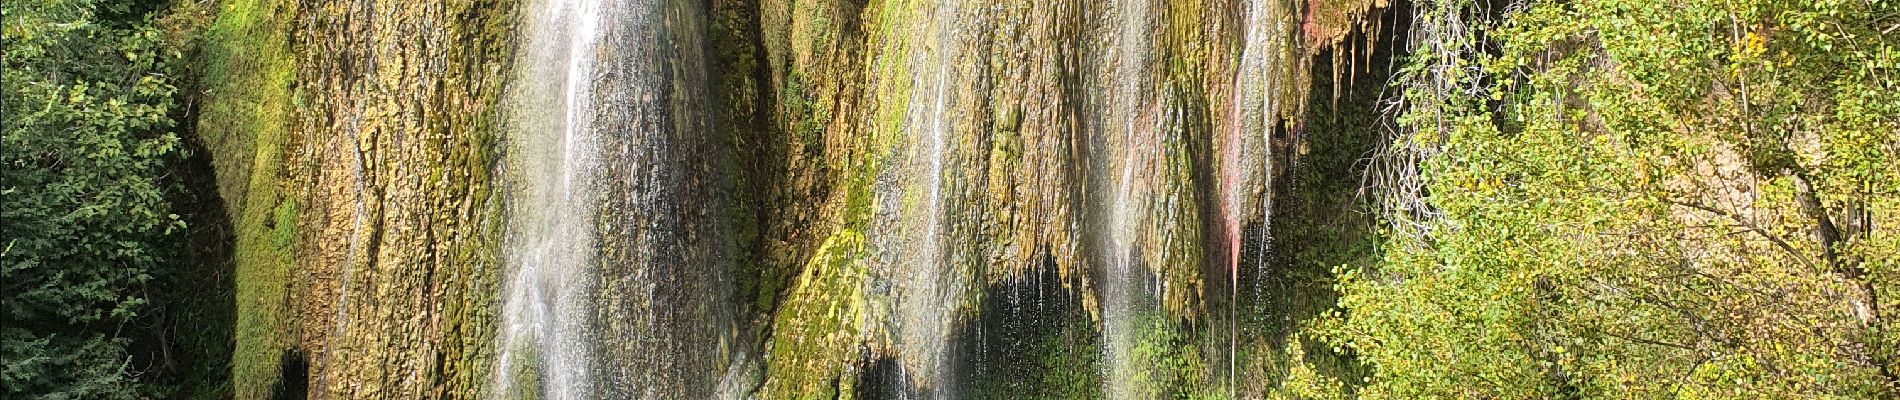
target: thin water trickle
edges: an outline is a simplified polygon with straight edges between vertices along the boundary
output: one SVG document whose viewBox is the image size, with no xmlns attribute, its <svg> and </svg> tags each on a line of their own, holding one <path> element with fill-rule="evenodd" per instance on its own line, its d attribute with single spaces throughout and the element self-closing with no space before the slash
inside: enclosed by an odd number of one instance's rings
<svg viewBox="0 0 1900 400">
<path fill-rule="evenodd" d="M 1137 275 L 1140 250 L 1135 245 L 1147 206 L 1144 202 L 1149 193 L 1148 180 L 1136 174 L 1149 172 L 1148 157 L 1158 143 L 1151 136 L 1153 130 L 1143 124 L 1143 114 L 1152 100 L 1147 79 L 1151 53 L 1150 32 L 1151 15 L 1149 0 L 1119 0 L 1112 6 L 1119 20 L 1115 36 L 1109 43 L 1113 62 L 1108 79 L 1114 86 L 1108 103 L 1111 125 L 1120 129 L 1108 132 L 1110 148 L 1101 150 L 1112 152 L 1109 162 L 1115 167 L 1117 177 L 1106 181 L 1112 194 L 1107 210 L 1106 257 L 1100 258 L 1110 263 L 1102 283 L 1102 329 L 1106 344 L 1103 348 L 1106 374 L 1104 391 L 1107 398 L 1122 399 L 1140 397 L 1134 378 L 1140 368 L 1132 354 L 1137 340 L 1137 305 L 1143 298 L 1144 284 Z"/>
<path fill-rule="evenodd" d="M 948 1 L 926 6 L 926 22 L 920 25 L 924 51 L 917 51 L 909 61 L 913 65 L 912 86 L 923 89 L 913 93 L 907 113 L 905 137 L 909 138 L 911 160 L 901 173 L 907 176 L 897 196 L 905 192 L 921 194 L 917 204 L 903 207 L 899 230 L 905 235 L 903 247 L 893 249 L 903 255 L 895 273 L 900 277 L 897 332 L 899 367 L 906 388 L 897 389 L 906 395 L 925 394 L 932 398 L 948 398 L 955 388 L 950 341 L 958 300 L 967 277 L 953 265 L 948 243 L 952 240 L 950 205 L 953 194 L 945 176 L 955 150 L 950 145 L 956 132 L 956 93 L 959 83 L 952 64 L 961 50 L 957 2 Z"/>
<path fill-rule="evenodd" d="M 1264 263 L 1272 214 L 1274 157 L 1272 134 L 1279 124 L 1289 87 L 1298 83 L 1289 81 L 1291 75 L 1292 23 L 1284 2 L 1264 0 L 1247 0 L 1242 18 L 1243 44 L 1235 79 L 1233 124 L 1224 158 L 1229 172 L 1224 179 L 1227 218 L 1225 229 L 1229 247 L 1230 298 L 1228 375 L 1230 390 L 1238 390 L 1237 359 L 1239 340 L 1238 321 L 1240 317 L 1239 278 L 1242 243 L 1250 239 L 1242 237 L 1242 223 L 1254 215 L 1258 216 L 1258 234 L 1253 244 L 1259 251 L 1257 273 L 1264 274 Z M 1258 204 L 1247 204 L 1246 200 L 1255 197 L 1259 199 Z"/>
</svg>

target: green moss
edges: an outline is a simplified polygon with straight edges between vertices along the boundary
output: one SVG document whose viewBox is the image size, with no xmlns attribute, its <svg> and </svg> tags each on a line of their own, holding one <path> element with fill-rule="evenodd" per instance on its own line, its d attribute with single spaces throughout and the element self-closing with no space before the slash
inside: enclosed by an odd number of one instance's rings
<svg viewBox="0 0 1900 400">
<path fill-rule="evenodd" d="M 453 62 L 461 65 L 451 70 L 460 72 L 446 77 L 446 83 L 479 82 L 464 87 L 478 111 L 441 110 L 447 116 L 429 119 L 434 137 L 447 138 L 448 157 L 431 157 L 436 179 L 446 180 L 451 190 L 439 194 L 443 202 L 433 217 L 457 222 L 449 229 L 451 265 L 443 273 L 443 298 L 438 303 L 445 315 L 441 339 L 446 343 L 438 395 L 447 398 L 485 398 L 498 353 L 494 345 L 499 322 L 500 264 L 503 217 L 493 173 L 500 156 L 501 114 L 497 109 L 504 79 L 495 79 L 505 71 L 478 67 L 496 60 L 513 59 L 517 1 L 505 0 L 450 1 L 450 15 L 456 16 L 457 40 L 463 44 L 448 51 Z"/>
<path fill-rule="evenodd" d="M 805 77 L 798 74 L 790 74 L 783 90 L 784 111 L 791 119 L 791 130 L 806 156 L 816 158 L 824 153 L 824 139 L 825 122 L 829 116 L 827 110 L 815 98 L 822 98 L 818 93 L 809 93 Z"/>
<path fill-rule="evenodd" d="M 774 332 L 767 357 L 768 378 L 760 398 L 771 399 L 800 398 L 834 398 L 840 391 L 849 366 L 857 361 L 863 328 L 859 324 L 865 309 L 863 286 L 866 267 L 859 259 L 865 250 L 864 236 L 856 230 L 842 230 L 827 238 L 795 282 L 793 292 L 773 318 Z"/>
<path fill-rule="evenodd" d="M 539 400 L 545 392 L 545 381 L 540 374 L 540 370 L 533 361 L 540 359 L 538 346 L 525 345 L 519 347 L 510 367 L 512 371 L 509 375 L 513 380 L 508 387 L 513 389 L 503 394 L 505 398 L 525 400 Z"/>
<path fill-rule="evenodd" d="M 295 222 L 279 217 L 295 214 L 295 205 L 280 206 L 278 186 L 290 124 L 293 70 L 289 36 L 295 3 L 254 0 L 226 1 L 202 39 L 203 86 L 206 90 L 197 129 L 212 157 L 218 182 L 235 225 L 236 342 L 231 366 L 236 398 L 266 398 L 280 379 L 280 360 L 292 343 L 288 330 L 287 294 L 290 278 L 288 259 L 291 248 L 283 237 L 294 237 Z"/>
<path fill-rule="evenodd" d="M 297 209 L 295 199 L 283 201 L 274 211 L 271 228 L 272 246 L 282 254 L 288 254 L 295 242 L 297 233 L 296 226 Z"/>
<path fill-rule="evenodd" d="M 809 68 L 830 50 L 834 48 L 837 34 L 841 30 L 832 14 L 837 8 L 837 1 L 827 0 L 793 0 L 790 8 L 794 14 L 790 34 L 790 38 L 793 52 L 799 55 L 799 68 Z"/>
</svg>

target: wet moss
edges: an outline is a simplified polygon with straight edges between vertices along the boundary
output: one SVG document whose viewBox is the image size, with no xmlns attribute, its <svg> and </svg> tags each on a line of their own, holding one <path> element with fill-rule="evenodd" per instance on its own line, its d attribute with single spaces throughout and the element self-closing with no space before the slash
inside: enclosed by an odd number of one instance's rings
<svg viewBox="0 0 1900 400">
<path fill-rule="evenodd" d="M 513 370 L 507 374 L 514 381 L 506 385 L 510 390 L 500 394 L 503 398 L 525 400 L 539 400 L 545 392 L 546 381 L 541 375 L 541 368 L 535 362 L 540 359 L 538 346 L 521 346 L 515 354 L 515 358 L 507 361 L 509 368 Z"/>
<path fill-rule="evenodd" d="M 801 152 L 810 160 L 820 159 L 825 153 L 825 124 L 831 118 L 820 99 L 830 97 L 820 93 L 813 93 L 802 75 L 792 74 L 788 78 L 782 93 L 785 115 L 790 119 L 791 131 Z"/>
<path fill-rule="evenodd" d="M 365 50 L 347 45 L 394 38 L 390 31 L 334 29 L 360 14 L 329 5 L 240 1 L 221 3 L 217 19 L 203 37 L 207 98 L 198 123 L 210 146 L 224 196 L 236 217 L 237 344 L 231 368 L 236 398 L 260 398 L 276 391 L 297 392 L 345 379 L 328 375 L 373 363 L 411 366 L 420 378 L 391 376 L 352 383 L 364 388 L 447 398 L 480 397 L 489 376 L 497 279 L 494 275 L 498 206 L 491 194 L 497 125 L 493 111 L 501 82 L 498 76 L 512 39 L 513 0 L 445 0 L 421 9 L 378 8 L 379 12 L 442 22 L 430 37 L 452 45 L 383 56 L 436 67 L 429 79 L 413 71 L 351 72 L 336 49 Z M 364 332 L 339 329 L 331 317 L 367 293 L 383 292 L 427 297 L 385 299 L 394 302 L 414 300 L 416 307 L 400 307 L 405 314 L 424 309 L 428 319 L 364 315 Z M 364 340 L 364 336 L 396 336 L 397 345 L 379 346 L 350 362 L 329 358 L 330 344 Z M 387 88 L 403 95 L 364 101 L 357 107 L 336 107 L 339 91 L 368 98 L 357 85 L 369 78 L 401 83 Z M 302 384 L 282 386 L 281 355 L 287 352 L 308 355 L 311 368 Z M 380 273 L 389 287 L 339 293 L 340 277 L 365 270 Z M 367 207 L 361 232 L 346 221 L 361 200 L 356 192 L 406 207 Z M 361 179 L 339 184 L 335 177 L 353 175 L 352 158 L 364 160 Z M 326 160 L 356 146 L 364 151 Z M 379 128 L 386 136 L 355 135 Z"/>
<path fill-rule="evenodd" d="M 762 399 L 792 399 L 835 398 L 842 388 L 850 388 L 850 372 L 855 370 L 863 340 L 862 316 L 866 308 L 863 286 L 866 269 L 860 258 L 865 250 L 864 237 L 855 231 L 843 230 L 828 237 L 794 283 L 791 294 L 773 320 L 773 338 L 767 348 L 767 380 L 760 394 Z"/>
<path fill-rule="evenodd" d="M 280 255 L 288 256 L 296 239 L 297 209 L 295 199 L 283 201 L 275 208 L 271 222 L 271 229 L 272 245 Z M 292 261 L 287 258 L 281 261 L 287 262 Z"/>
<path fill-rule="evenodd" d="M 1191 321 L 1205 319 L 1205 245 L 1201 186 L 1208 185 L 1196 171 L 1197 166 L 1191 142 L 1195 136 L 1207 136 L 1206 127 L 1177 116 L 1194 111 L 1177 104 L 1176 116 L 1165 129 L 1170 131 L 1163 140 L 1164 165 L 1161 172 L 1164 185 L 1153 211 L 1155 220 L 1149 229 L 1144 264 L 1164 280 L 1157 299 L 1168 314 Z"/>
</svg>

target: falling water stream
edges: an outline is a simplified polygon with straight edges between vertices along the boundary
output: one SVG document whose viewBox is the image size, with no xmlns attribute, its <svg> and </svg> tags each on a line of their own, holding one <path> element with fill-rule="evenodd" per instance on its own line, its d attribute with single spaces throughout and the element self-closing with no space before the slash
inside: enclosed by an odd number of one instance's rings
<svg viewBox="0 0 1900 400">
<path fill-rule="evenodd" d="M 1272 132 L 1281 114 L 1280 95 L 1291 83 L 1283 80 L 1290 72 L 1281 70 L 1288 62 L 1291 24 L 1283 2 L 1267 0 L 1248 0 L 1245 5 L 1242 21 L 1243 43 L 1236 75 L 1232 105 L 1237 108 L 1230 116 L 1236 120 L 1227 133 L 1227 145 L 1223 150 L 1223 171 L 1224 235 L 1228 241 L 1227 256 L 1230 290 L 1229 344 L 1227 373 L 1230 389 L 1237 390 L 1239 333 L 1238 329 L 1241 247 L 1249 239 L 1263 250 L 1268 243 L 1266 235 L 1271 225 L 1272 192 L 1274 160 L 1271 156 Z M 1244 218 L 1254 206 L 1261 219 L 1258 238 L 1245 238 L 1241 228 Z M 1260 198 L 1259 204 L 1244 204 L 1248 198 Z"/>
<path fill-rule="evenodd" d="M 705 160 L 707 150 L 706 79 L 698 2 L 662 0 L 542 0 L 527 8 L 518 79 L 512 85 L 507 179 L 511 182 L 505 255 L 508 259 L 495 394 L 511 398 L 587 399 L 592 398 L 703 398 L 711 395 L 723 371 L 732 323 L 723 301 L 728 298 L 730 257 L 722 254 L 723 227 L 708 215 Z"/>
<path fill-rule="evenodd" d="M 1150 206 L 1146 202 L 1153 194 L 1149 175 L 1155 166 L 1150 159 L 1159 148 L 1150 108 L 1156 103 L 1150 79 L 1151 29 L 1150 0 L 1118 0 L 1113 5 L 1115 25 L 1109 51 L 1112 62 L 1106 78 L 1109 94 L 1101 142 L 1108 145 L 1100 151 L 1112 157 L 1102 166 L 1110 166 L 1113 176 L 1105 179 L 1108 205 L 1104 206 L 1107 232 L 1096 232 L 1107 238 L 1098 250 L 1106 253 L 1096 259 L 1106 262 L 1106 273 L 1101 274 L 1102 330 L 1104 335 L 1105 393 L 1108 398 L 1123 399 L 1143 397 L 1134 382 L 1139 369 L 1133 353 L 1138 339 L 1138 315 L 1148 297 L 1145 273 L 1136 243 Z"/>
<path fill-rule="evenodd" d="M 968 277 L 952 264 L 952 256 L 947 248 L 953 234 L 949 228 L 951 194 L 946 186 L 946 165 L 954 155 L 950 142 L 956 134 L 956 95 L 962 90 L 954 64 L 963 48 L 957 1 L 943 1 L 923 6 L 924 21 L 918 36 L 920 49 L 910 58 L 912 92 L 903 135 L 909 140 L 909 163 L 903 172 L 908 178 L 901 188 L 886 188 L 890 195 L 902 197 L 907 190 L 921 195 L 918 202 L 897 210 L 903 245 L 889 249 L 902 254 L 893 276 L 899 277 L 896 310 L 899 321 L 896 327 L 900 375 L 907 381 L 900 395 L 908 396 L 913 391 L 935 398 L 946 398 L 955 387 L 949 343 L 960 295 Z"/>
<path fill-rule="evenodd" d="M 594 230 L 589 220 L 595 207 L 588 195 L 597 170 L 594 132 L 590 129 L 596 46 L 602 9 L 598 0 L 545 0 L 529 17 L 522 58 L 521 84 L 517 85 L 516 131 L 510 165 L 517 180 L 510 205 L 509 260 L 514 271 L 506 280 L 497 392 L 511 398 L 527 397 L 545 388 L 546 397 L 556 399 L 588 398 L 589 377 L 585 315 L 589 279 L 585 279 L 593 264 Z"/>
</svg>

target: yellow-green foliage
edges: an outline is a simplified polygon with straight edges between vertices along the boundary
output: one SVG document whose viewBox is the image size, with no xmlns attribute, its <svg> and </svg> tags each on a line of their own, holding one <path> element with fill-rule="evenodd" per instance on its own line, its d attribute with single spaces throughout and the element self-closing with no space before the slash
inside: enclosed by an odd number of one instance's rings
<svg viewBox="0 0 1900 400">
<path fill-rule="evenodd" d="M 1346 394 L 1344 384 L 1338 379 L 1316 370 L 1312 364 L 1323 361 L 1307 357 L 1307 345 L 1301 335 L 1292 335 L 1283 352 L 1291 362 L 1282 383 L 1270 391 L 1267 398 L 1277 400 L 1287 400 L 1300 399 L 1315 400 L 1319 399 L 1338 400 L 1349 398 Z"/>
<path fill-rule="evenodd" d="M 1440 31 L 1425 44 L 1449 44 L 1418 53 L 1410 73 L 1442 77 L 1444 84 L 1408 86 L 1405 99 L 1414 103 L 1402 120 L 1415 140 L 1441 152 L 1420 166 L 1437 217 L 1422 219 L 1428 235 L 1395 237 L 1381 266 L 1347 271 L 1342 283 L 1344 316 L 1330 331 L 1334 343 L 1356 350 L 1375 371 L 1364 397 L 1606 398 L 1869 398 L 1895 395 L 1894 270 L 1900 190 L 1900 85 L 1895 82 L 1900 36 L 1891 35 L 1892 1 L 1534 1 L 1490 24 L 1473 17 L 1464 1 L 1424 2 L 1420 23 L 1439 26 L 1461 15 L 1490 42 Z M 1454 50 L 1479 47 L 1499 50 L 1490 54 Z"/>
</svg>

